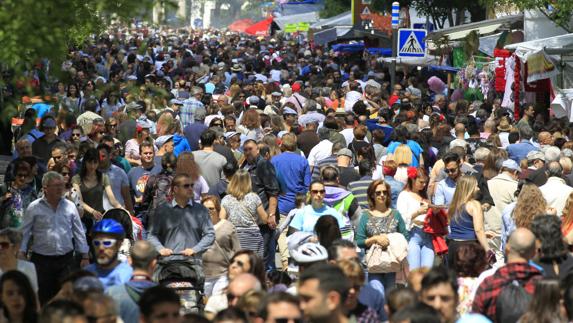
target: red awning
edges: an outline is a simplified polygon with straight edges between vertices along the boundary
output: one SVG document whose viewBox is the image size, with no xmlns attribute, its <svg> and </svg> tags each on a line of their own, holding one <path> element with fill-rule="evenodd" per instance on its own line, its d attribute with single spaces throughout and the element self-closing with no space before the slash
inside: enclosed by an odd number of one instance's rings
<svg viewBox="0 0 573 323">
<path fill-rule="evenodd" d="M 245 30 L 245 33 L 256 36 L 268 36 L 270 31 L 270 26 L 273 21 L 273 17 L 260 21 L 249 27 Z"/>
<path fill-rule="evenodd" d="M 254 24 L 254 22 L 250 19 L 246 18 L 248 19 L 241 19 L 237 20 L 228 26 L 228 28 L 230 31 L 239 32 L 245 32 L 246 29 Z"/>
</svg>

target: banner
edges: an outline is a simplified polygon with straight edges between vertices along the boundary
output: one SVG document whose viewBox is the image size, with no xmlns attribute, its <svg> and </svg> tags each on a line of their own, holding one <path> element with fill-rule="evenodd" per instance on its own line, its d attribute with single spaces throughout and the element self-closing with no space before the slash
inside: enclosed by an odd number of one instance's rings
<svg viewBox="0 0 573 323">
<path fill-rule="evenodd" d="M 551 58 L 547 55 L 545 53 L 543 49 L 537 51 L 530 54 L 526 57 L 527 67 L 527 83 L 534 82 L 538 80 L 550 78 L 557 75 L 559 72 L 556 66 Z"/>
</svg>

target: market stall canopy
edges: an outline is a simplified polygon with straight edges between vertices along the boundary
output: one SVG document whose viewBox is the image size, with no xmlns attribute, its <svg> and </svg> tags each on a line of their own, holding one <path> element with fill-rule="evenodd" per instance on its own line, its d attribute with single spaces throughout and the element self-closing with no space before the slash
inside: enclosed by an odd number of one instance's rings
<svg viewBox="0 0 573 323">
<path fill-rule="evenodd" d="M 514 15 L 472 23 L 452 27 L 429 33 L 425 40 L 432 41 L 437 40 L 445 36 L 447 36 L 449 40 L 459 40 L 465 38 L 471 31 L 477 31 L 480 36 L 482 36 L 494 33 L 504 29 L 522 29 L 524 18 L 523 13 L 518 15 Z"/>
<path fill-rule="evenodd" d="M 309 23 L 311 24 L 317 22 L 319 19 L 319 11 L 310 12 L 286 16 L 274 17 L 274 21 L 278 26 L 281 30 L 285 30 L 285 26 L 288 24 Z"/>
<path fill-rule="evenodd" d="M 245 33 L 256 36 L 267 36 L 269 35 L 270 27 L 273 21 L 272 17 L 258 22 L 252 25 L 245 30 Z"/>
<path fill-rule="evenodd" d="M 305 13 L 312 12 L 317 12 L 321 11 L 324 7 L 324 0 L 305 0 L 303 1 L 290 1 L 285 3 L 281 3 L 275 10 L 280 16 L 285 16 Z"/>
<path fill-rule="evenodd" d="M 418 66 L 426 66 L 434 64 L 438 64 L 439 60 L 439 57 L 431 55 L 427 55 L 424 57 L 397 57 L 395 62 L 399 65 Z M 381 57 L 377 61 L 388 63 L 392 62 L 392 57 Z M 450 69 L 452 67 L 446 66 Z"/>
<path fill-rule="evenodd" d="M 237 20 L 231 24 L 227 27 L 230 31 L 239 32 L 245 32 L 245 30 L 249 27 L 255 23 L 250 19 L 246 18 L 248 19 L 243 19 Z"/>
<path fill-rule="evenodd" d="M 351 25 L 346 27 L 335 27 L 327 29 L 322 30 L 314 33 L 314 43 L 317 45 L 325 45 L 336 40 L 339 37 L 344 35 L 352 29 Z"/>
<path fill-rule="evenodd" d="M 543 48 L 545 52 L 550 55 L 557 55 L 562 54 L 573 53 L 573 33 L 568 34 L 530 41 L 507 45 L 503 48 L 514 51 L 519 55 L 518 51 L 535 51 Z"/>
<path fill-rule="evenodd" d="M 316 29 L 320 29 L 325 27 L 346 26 L 352 26 L 352 16 L 351 11 L 349 11 L 332 17 L 327 19 L 321 19 L 317 22 L 312 25 L 311 24 L 311 28 Z"/>
</svg>

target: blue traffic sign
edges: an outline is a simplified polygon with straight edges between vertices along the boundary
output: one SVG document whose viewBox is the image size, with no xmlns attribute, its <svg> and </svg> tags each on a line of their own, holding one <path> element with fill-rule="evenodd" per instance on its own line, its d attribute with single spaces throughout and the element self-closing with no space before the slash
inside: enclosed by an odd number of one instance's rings
<svg viewBox="0 0 573 323">
<path fill-rule="evenodd" d="M 398 34 L 398 57 L 425 57 L 426 50 L 426 46 L 425 39 L 427 35 L 427 31 L 424 29 L 399 29 Z"/>
</svg>

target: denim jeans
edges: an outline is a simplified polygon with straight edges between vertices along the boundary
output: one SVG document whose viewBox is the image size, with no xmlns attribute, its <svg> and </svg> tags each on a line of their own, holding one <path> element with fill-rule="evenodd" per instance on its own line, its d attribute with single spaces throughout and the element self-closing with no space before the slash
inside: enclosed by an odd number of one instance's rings
<svg viewBox="0 0 573 323">
<path fill-rule="evenodd" d="M 385 293 L 386 292 L 387 293 L 396 286 L 396 273 L 368 273 L 367 280 L 368 278 L 368 282 L 374 281 L 374 280 L 378 281 L 383 285 Z"/>
<path fill-rule="evenodd" d="M 421 267 L 425 267 L 430 268 L 433 266 L 435 253 L 434 255 L 432 240 L 431 236 L 427 233 L 423 232 L 421 228 L 417 227 L 413 227 L 410 232 L 410 238 L 408 246 L 408 253 L 407 258 L 410 270 L 416 269 Z"/>
</svg>

